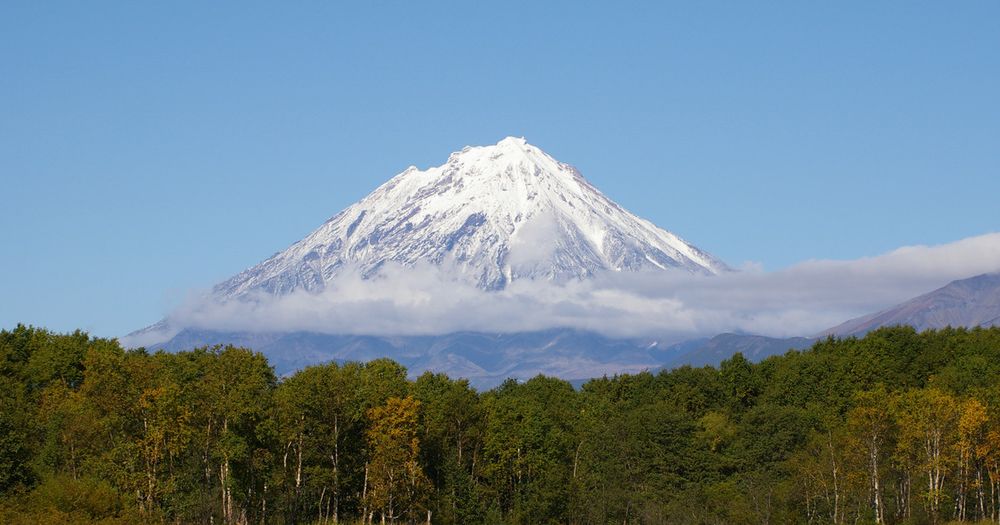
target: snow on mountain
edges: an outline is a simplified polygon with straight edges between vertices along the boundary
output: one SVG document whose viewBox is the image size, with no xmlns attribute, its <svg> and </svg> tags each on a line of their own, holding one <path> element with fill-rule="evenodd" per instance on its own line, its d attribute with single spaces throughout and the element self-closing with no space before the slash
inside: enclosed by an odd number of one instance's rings
<svg viewBox="0 0 1000 525">
<path fill-rule="evenodd" d="M 726 270 L 726 265 L 671 233 L 624 210 L 587 182 L 575 168 L 556 160 L 522 138 L 509 137 L 492 146 L 468 147 L 451 155 L 445 164 L 425 170 L 408 168 L 286 250 L 214 287 L 215 298 L 222 300 L 238 298 L 257 290 L 280 296 L 297 290 L 321 291 L 332 278 L 352 267 L 367 277 L 375 276 L 387 262 L 409 267 L 422 261 L 447 268 L 451 273 L 485 290 L 499 290 L 518 279 L 544 279 L 558 281 L 588 277 L 601 270 L 628 271 L 677 268 L 694 273 L 713 274 Z"/>
</svg>

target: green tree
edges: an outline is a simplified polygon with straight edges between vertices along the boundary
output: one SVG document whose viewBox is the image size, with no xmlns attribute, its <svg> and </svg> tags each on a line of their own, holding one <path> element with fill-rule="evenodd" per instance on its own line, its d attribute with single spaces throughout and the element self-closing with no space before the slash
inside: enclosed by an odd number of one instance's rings
<svg viewBox="0 0 1000 525">
<path fill-rule="evenodd" d="M 473 466 L 481 436 L 481 414 L 478 395 L 469 385 L 468 380 L 452 380 L 445 375 L 425 372 L 412 385 L 413 396 L 420 402 L 420 426 L 421 462 L 434 487 L 434 496 L 430 503 L 436 523 L 474 523 L 484 510 L 474 492 Z"/>
<path fill-rule="evenodd" d="M 739 351 L 729 359 L 722 362 L 719 371 L 729 399 L 733 402 L 733 406 L 737 408 L 747 408 L 755 402 L 761 388 L 759 377 L 755 373 L 754 366 Z"/>
<path fill-rule="evenodd" d="M 360 395 L 360 367 L 353 364 L 343 366 L 328 364 L 304 368 L 280 384 L 275 392 L 275 407 L 282 450 L 279 483 L 286 487 L 289 496 L 287 518 L 291 522 L 299 521 L 301 515 L 313 515 L 319 523 L 339 521 L 343 505 L 352 503 L 353 495 L 350 489 L 359 480 L 364 444 L 361 438 L 364 402 Z"/>
</svg>

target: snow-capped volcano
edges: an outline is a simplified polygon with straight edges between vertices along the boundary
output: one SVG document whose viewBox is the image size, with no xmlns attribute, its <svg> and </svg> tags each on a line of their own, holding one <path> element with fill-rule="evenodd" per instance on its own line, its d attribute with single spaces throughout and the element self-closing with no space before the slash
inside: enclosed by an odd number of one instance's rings
<svg viewBox="0 0 1000 525">
<path fill-rule="evenodd" d="M 723 263 L 671 233 L 624 210 L 587 182 L 575 168 L 556 160 L 522 138 L 508 137 L 491 146 L 469 147 L 452 154 L 444 165 L 423 170 L 408 168 L 286 250 L 214 287 L 214 295 L 221 300 L 237 298 L 258 290 L 279 296 L 298 290 L 321 291 L 332 278 L 351 268 L 370 278 L 389 262 L 408 267 L 423 262 L 438 265 L 485 290 L 498 290 L 519 279 L 563 280 L 587 277 L 601 270 L 620 271 L 679 268 L 691 272 L 713 274 L 727 269 Z"/>
</svg>

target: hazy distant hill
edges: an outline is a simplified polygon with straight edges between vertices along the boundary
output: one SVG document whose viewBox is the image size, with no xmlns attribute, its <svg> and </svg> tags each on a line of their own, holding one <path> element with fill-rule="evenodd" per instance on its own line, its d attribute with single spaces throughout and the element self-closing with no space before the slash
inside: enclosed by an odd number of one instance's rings
<svg viewBox="0 0 1000 525">
<path fill-rule="evenodd" d="M 831 335 L 840 336 L 862 335 L 882 326 L 909 325 L 920 331 L 948 327 L 1000 326 L 1000 272 L 954 281 L 943 287 L 885 310 L 851 320 L 823 332 L 819 336 Z"/>
<path fill-rule="evenodd" d="M 269 333 L 229 332 L 185 329 L 166 343 L 150 348 L 177 351 L 204 345 L 230 344 L 252 348 L 265 354 L 281 376 L 308 365 L 332 361 L 366 361 L 382 357 L 389 357 L 403 364 L 415 375 L 427 370 L 447 372 L 450 376 L 467 378 L 478 387 L 492 387 L 509 377 L 525 379 L 541 374 L 556 375 L 568 379 L 582 379 L 620 372 L 633 372 L 656 368 L 674 356 L 673 351 L 661 349 L 657 342 L 608 338 L 594 333 L 568 329 L 560 329 L 510 334 L 491 334 L 464 332 L 433 336 L 398 336 L 334 335 L 304 332 Z"/>
<path fill-rule="evenodd" d="M 724 333 L 706 340 L 697 340 L 696 344 L 684 343 L 672 347 L 686 350 L 665 364 L 669 367 L 684 365 L 699 366 L 711 365 L 716 366 L 724 360 L 730 358 L 737 352 L 741 353 L 748 359 L 756 362 L 773 355 L 780 355 L 792 349 L 797 350 L 809 348 L 817 339 L 800 337 L 784 338 L 777 338 L 748 334 Z"/>
<path fill-rule="evenodd" d="M 722 334 L 709 339 L 683 343 L 671 348 L 684 349 L 666 366 L 691 365 L 716 365 L 739 351 L 750 360 L 757 361 L 773 355 L 783 354 L 790 349 L 805 349 L 818 339 L 833 335 L 838 337 L 861 336 L 880 327 L 903 325 L 911 326 L 919 331 L 952 327 L 1000 326 L 1000 273 L 993 273 L 951 282 L 946 286 L 882 311 L 850 320 L 838 326 L 825 330 L 813 337 L 774 338 L 748 334 Z"/>
</svg>

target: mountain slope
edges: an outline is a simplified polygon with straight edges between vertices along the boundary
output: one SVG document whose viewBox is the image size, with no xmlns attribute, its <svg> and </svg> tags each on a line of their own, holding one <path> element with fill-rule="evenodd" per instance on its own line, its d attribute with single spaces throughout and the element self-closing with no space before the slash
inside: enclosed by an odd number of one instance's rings
<svg viewBox="0 0 1000 525">
<path fill-rule="evenodd" d="M 561 280 L 588 277 L 601 270 L 626 271 L 675 268 L 710 274 L 725 270 L 726 265 L 680 238 L 624 210 L 593 187 L 574 168 L 556 160 L 523 139 L 509 137 L 492 146 L 468 147 L 450 156 L 446 164 L 422 171 L 411 166 L 286 250 L 214 287 L 214 294 L 220 301 L 241 297 L 258 290 L 278 296 L 299 290 L 321 292 L 329 281 L 344 271 L 359 271 L 363 277 L 375 276 L 384 265 L 393 263 L 408 267 L 423 262 L 437 265 L 485 290 L 501 289 L 518 278 Z"/>
<path fill-rule="evenodd" d="M 928 329 L 938 329 L 950 326 L 955 327 L 1000 326 L 1000 272 L 954 281 L 943 287 L 882 311 L 848 321 L 821 333 L 820 336 L 833 335 L 842 337 L 853 336 L 861 336 L 879 327 L 898 325 L 909 325 L 920 331 Z"/>
</svg>

